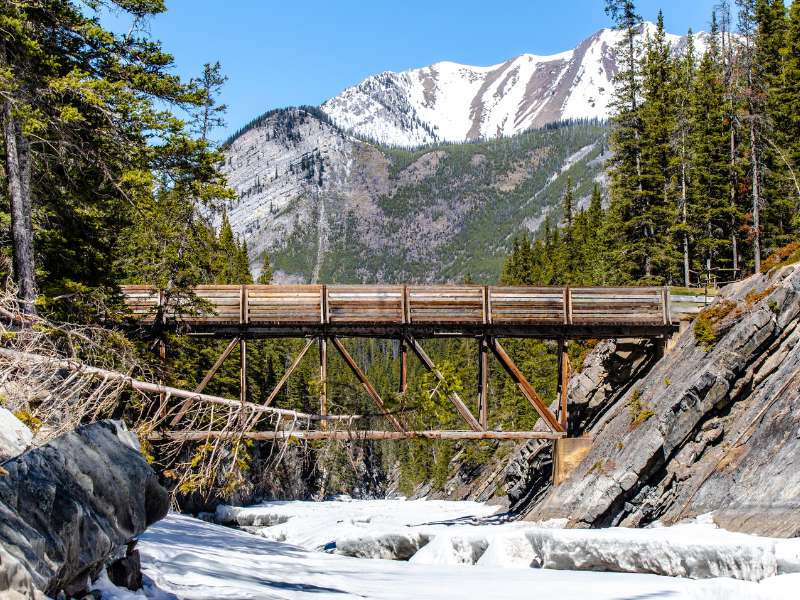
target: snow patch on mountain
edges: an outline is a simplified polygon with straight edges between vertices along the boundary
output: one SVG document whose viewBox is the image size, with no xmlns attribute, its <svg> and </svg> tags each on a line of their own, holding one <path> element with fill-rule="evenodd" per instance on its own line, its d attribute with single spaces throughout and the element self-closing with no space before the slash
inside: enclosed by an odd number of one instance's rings
<svg viewBox="0 0 800 600">
<path fill-rule="evenodd" d="M 531 128 L 566 119 L 608 118 L 614 86 L 613 80 L 618 69 L 617 48 L 622 32 L 603 28 L 573 49 L 547 56 L 523 54 L 499 64 L 488 66 L 473 66 L 450 62 L 442 62 L 397 73 L 388 71 L 368 78 L 324 103 L 321 108 L 337 125 L 360 136 L 390 145 L 415 146 L 442 141 L 460 141 L 509 136 Z M 667 33 L 667 39 L 676 51 L 682 51 L 687 38 Z M 653 23 L 643 23 L 639 40 L 653 35 L 656 27 Z M 695 35 L 697 52 L 703 52 L 707 44 L 707 34 Z"/>
</svg>

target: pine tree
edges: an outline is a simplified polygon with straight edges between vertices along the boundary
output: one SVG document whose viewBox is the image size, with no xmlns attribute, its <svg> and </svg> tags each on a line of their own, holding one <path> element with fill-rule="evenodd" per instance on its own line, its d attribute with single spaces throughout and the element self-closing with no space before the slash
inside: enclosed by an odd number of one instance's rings
<svg viewBox="0 0 800 600">
<path fill-rule="evenodd" d="M 779 98 L 779 105 L 783 107 L 780 125 L 784 133 L 783 141 L 789 173 L 789 194 L 794 200 L 794 217 L 792 225 L 795 233 L 800 229 L 800 214 L 797 209 L 800 205 L 800 138 L 797 134 L 800 130 L 800 0 L 794 0 L 790 6 L 786 37 L 786 45 L 783 53 L 785 58 L 783 69 L 783 80 Z"/>
<path fill-rule="evenodd" d="M 695 74 L 695 53 L 693 32 L 689 30 L 683 55 L 678 59 L 674 72 L 675 106 L 675 128 L 673 136 L 674 156 L 679 200 L 676 207 L 676 212 L 672 232 L 678 243 L 682 257 L 682 272 L 684 285 L 688 287 L 691 283 L 690 267 L 690 250 L 689 241 L 692 231 L 689 221 L 690 208 L 689 181 L 691 166 L 691 156 L 690 145 L 692 114 L 691 109 L 691 100 L 693 95 Z"/>
<path fill-rule="evenodd" d="M 659 11 L 656 33 L 647 40 L 642 68 L 641 141 L 641 191 L 629 214 L 633 222 L 633 232 L 642 231 L 637 251 L 644 254 L 645 270 L 645 281 L 659 283 L 672 280 L 676 261 L 670 237 L 670 228 L 675 211 L 671 174 L 675 163 L 671 145 L 675 119 L 675 95 L 672 83 L 674 79 L 670 46 L 666 39 L 663 16 Z"/>
<path fill-rule="evenodd" d="M 761 132 L 764 141 L 762 178 L 763 182 L 763 239 L 766 247 L 773 248 L 787 244 L 791 236 L 790 225 L 793 209 L 792 195 L 790 189 L 790 175 L 782 148 L 787 146 L 787 139 L 796 140 L 797 133 L 783 129 L 787 120 L 785 107 L 781 98 L 784 74 L 784 52 L 787 36 L 786 10 L 783 0 L 756 0 L 755 7 L 756 30 L 755 47 L 760 82 L 763 90 L 764 115 Z"/>
<path fill-rule="evenodd" d="M 259 275 L 257 280 L 259 284 L 266 285 L 271 283 L 273 277 L 273 273 L 268 253 L 265 252 L 263 256 L 263 260 Z"/>
<path fill-rule="evenodd" d="M 652 271 L 647 238 L 651 237 L 646 223 L 641 218 L 638 204 L 642 194 L 641 147 L 642 125 L 639 101 L 640 95 L 640 76 L 638 29 L 642 19 L 636 12 L 634 2 L 622 0 L 606 0 L 606 11 L 623 34 L 617 49 L 620 67 L 614 79 L 615 86 L 612 109 L 610 145 L 612 152 L 609 168 L 612 212 L 617 219 L 614 242 L 618 267 L 620 271 L 631 273 L 637 278 L 651 276 Z"/>
<path fill-rule="evenodd" d="M 692 151 L 691 193 L 693 210 L 692 220 L 697 237 L 696 247 L 704 262 L 702 267 L 708 279 L 713 271 L 730 264 L 728 257 L 730 236 L 731 210 L 728 193 L 728 156 L 727 151 L 728 133 L 726 123 L 724 93 L 717 37 L 716 20 L 712 18 L 712 33 L 709 46 L 701 61 L 697 71 L 691 103 L 691 131 L 690 140 Z"/>
</svg>

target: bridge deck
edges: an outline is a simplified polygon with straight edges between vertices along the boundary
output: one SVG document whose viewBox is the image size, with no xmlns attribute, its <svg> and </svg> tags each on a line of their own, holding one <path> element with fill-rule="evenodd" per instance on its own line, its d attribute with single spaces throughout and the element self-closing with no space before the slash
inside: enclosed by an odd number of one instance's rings
<svg viewBox="0 0 800 600">
<path fill-rule="evenodd" d="M 526 287 L 453 285 L 202 285 L 193 290 L 202 303 L 192 311 L 165 308 L 164 319 L 169 323 L 181 322 L 190 332 L 221 337 L 269 337 L 324 334 L 346 336 L 398 337 L 407 334 L 422 338 L 443 335 L 470 336 L 567 338 L 610 337 L 660 337 L 674 330 L 679 316 L 671 310 L 669 290 L 662 287 Z M 124 300 L 135 317 L 151 323 L 165 303 L 165 293 L 148 286 L 123 286 Z"/>
</svg>

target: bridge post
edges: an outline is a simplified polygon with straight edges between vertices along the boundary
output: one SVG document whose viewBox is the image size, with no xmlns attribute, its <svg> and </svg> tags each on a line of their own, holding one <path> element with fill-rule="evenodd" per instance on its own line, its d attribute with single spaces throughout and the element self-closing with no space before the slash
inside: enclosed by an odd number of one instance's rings
<svg viewBox="0 0 800 600">
<path fill-rule="evenodd" d="M 320 415 L 324 416 L 327 415 L 327 339 L 325 335 L 321 335 L 319 339 L 320 376 L 319 400 L 320 406 Z M 322 421 L 321 425 L 324 430 L 327 425 L 327 421 Z"/>
<path fill-rule="evenodd" d="M 246 339 L 242 337 L 239 344 L 240 346 L 240 401 L 245 402 L 247 398 L 247 344 Z"/>
<path fill-rule="evenodd" d="M 557 387 L 559 398 L 559 422 L 564 430 L 568 432 L 568 386 L 570 374 L 570 366 L 566 340 L 559 338 L 558 345 L 558 382 Z"/>
<path fill-rule="evenodd" d="M 240 400 L 243 404 L 247 399 L 247 344 L 245 335 L 240 336 Z M 246 326 L 249 320 L 248 305 L 248 291 L 246 285 L 240 285 L 240 326 Z"/>
<path fill-rule="evenodd" d="M 407 392 L 407 357 L 408 349 L 404 338 L 400 338 L 399 342 L 400 346 L 400 382 L 399 391 L 401 395 L 405 395 Z"/>
<path fill-rule="evenodd" d="M 484 336 L 479 339 L 478 375 L 479 389 L 479 423 L 484 429 L 488 429 L 488 401 L 489 397 L 488 392 L 489 365 L 488 358 L 488 343 L 486 337 Z"/>
</svg>

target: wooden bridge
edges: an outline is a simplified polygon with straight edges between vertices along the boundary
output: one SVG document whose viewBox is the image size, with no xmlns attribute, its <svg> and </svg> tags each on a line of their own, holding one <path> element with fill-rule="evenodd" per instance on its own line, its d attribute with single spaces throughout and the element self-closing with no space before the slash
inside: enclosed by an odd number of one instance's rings
<svg viewBox="0 0 800 600">
<path fill-rule="evenodd" d="M 566 383 L 570 372 L 565 350 L 566 340 L 593 338 L 653 338 L 663 340 L 676 330 L 679 314 L 672 310 L 669 289 L 653 287 L 519 287 L 463 285 L 430 286 L 420 285 L 207 285 L 195 287 L 191 304 L 148 286 L 124 286 L 124 300 L 135 318 L 146 323 L 178 327 L 188 335 L 227 338 L 231 341 L 194 392 L 199 395 L 237 345 L 240 349 L 241 403 L 246 403 L 247 340 L 271 337 L 302 337 L 308 340 L 262 406 L 270 406 L 313 343 L 318 343 L 320 360 L 320 421 L 324 424 L 334 417 L 327 413 L 327 355 L 329 343 L 337 350 L 394 431 L 292 431 L 292 437 L 315 439 L 392 439 L 418 437 L 457 439 L 493 438 L 498 439 L 558 438 L 568 434 Z M 479 390 L 477 418 L 456 392 L 450 391 L 448 397 L 470 430 L 466 431 L 408 431 L 400 417 L 389 412 L 383 398 L 347 350 L 342 338 L 369 337 L 400 340 L 400 394 L 407 390 L 407 350 L 411 350 L 429 371 L 444 383 L 444 377 L 423 348 L 419 340 L 437 337 L 465 337 L 475 339 L 479 348 L 478 370 Z M 491 431 L 488 421 L 488 354 L 494 355 L 547 426 L 548 431 L 518 432 Z M 559 343 L 558 409 L 552 412 L 501 345 L 499 338 L 538 338 L 555 340 Z M 177 427 L 186 414 L 193 400 L 188 397 L 170 424 Z M 256 439 L 280 439 L 281 431 L 244 433 Z M 184 432 L 185 440 L 207 432 Z"/>
</svg>

